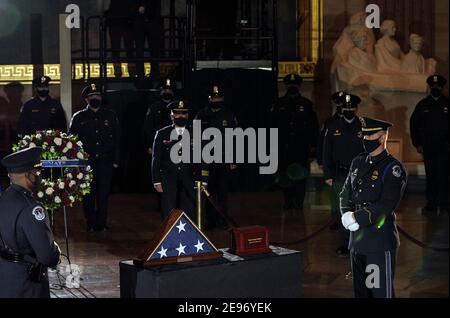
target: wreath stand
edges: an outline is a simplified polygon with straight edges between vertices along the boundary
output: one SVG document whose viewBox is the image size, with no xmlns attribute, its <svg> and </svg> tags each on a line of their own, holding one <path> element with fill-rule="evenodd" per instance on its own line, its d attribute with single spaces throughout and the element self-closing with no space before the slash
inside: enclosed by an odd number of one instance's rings
<svg viewBox="0 0 450 318">
<path fill-rule="evenodd" d="M 83 160 L 41 160 L 41 164 L 43 169 L 50 169 L 50 179 L 53 180 L 53 169 L 60 169 L 62 177 L 64 174 L 64 168 L 77 168 L 89 166 L 88 165 L 87 161 Z M 72 273 L 71 264 L 69 246 L 68 229 L 67 212 L 65 204 L 62 208 L 63 209 L 64 227 L 65 240 L 66 250 L 66 258 L 67 258 L 70 270 Z M 50 223 L 53 230 L 54 228 L 53 211 L 51 211 L 50 216 Z"/>
</svg>

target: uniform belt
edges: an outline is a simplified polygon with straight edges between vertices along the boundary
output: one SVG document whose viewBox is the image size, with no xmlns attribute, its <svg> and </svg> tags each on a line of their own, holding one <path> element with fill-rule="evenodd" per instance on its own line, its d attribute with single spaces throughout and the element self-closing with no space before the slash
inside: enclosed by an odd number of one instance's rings
<svg viewBox="0 0 450 318">
<path fill-rule="evenodd" d="M 0 248 L 0 258 L 1 258 L 8 261 L 16 263 L 29 263 L 24 260 L 24 255 L 2 248 Z"/>
</svg>

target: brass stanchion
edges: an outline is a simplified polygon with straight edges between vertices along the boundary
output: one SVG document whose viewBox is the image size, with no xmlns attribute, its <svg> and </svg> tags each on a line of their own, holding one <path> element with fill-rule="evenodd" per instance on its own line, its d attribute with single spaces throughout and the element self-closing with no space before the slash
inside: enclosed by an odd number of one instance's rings
<svg viewBox="0 0 450 318">
<path fill-rule="evenodd" d="M 202 183 L 201 181 L 197 181 L 195 182 L 196 196 L 196 209 L 197 225 L 200 230 L 202 229 L 202 192 L 203 188 Z"/>
</svg>

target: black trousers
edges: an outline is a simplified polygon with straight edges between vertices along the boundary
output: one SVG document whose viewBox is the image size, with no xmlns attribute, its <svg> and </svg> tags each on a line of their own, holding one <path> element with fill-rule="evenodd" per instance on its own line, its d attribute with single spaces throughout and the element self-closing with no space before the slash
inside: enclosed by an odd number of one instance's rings
<svg viewBox="0 0 450 318">
<path fill-rule="evenodd" d="M 351 264 L 352 268 L 354 292 L 355 298 L 395 298 L 394 287 L 394 278 L 397 255 L 397 250 L 396 250 L 364 255 L 351 251 Z"/>
<path fill-rule="evenodd" d="M 297 159 L 291 160 L 288 157 L 288 160 L 281 160 L 280 170 L 281 172 L 280 179 L 282 179 L 281 184 L 280 184 L 283 189 L 284 203 L 286 209 L 297 209 L 302 210 L 306 193 L 306 182 L 309 175 L 309 162 L 305 159 L 295 160 Z"/>
<path fill-rule="evenodd" d="M 209 167 L 208 190 L 213 198 L 222 209 L 226 214 L 228 210 L 228 195 L 230 179 L 230 164 L 220 164 L 213 163 Z M 221 216 L 215 209 L 208 200 L 205 207 L 206 211 L 206 219 L 209 226 L 213 226 L 225 224 L 225 220 Z"/>
<path fill-rule="evenodd" d="M 333 177 L 333 181 L 331 195 L 331 213 L 332 217 L 337 217 L 337 221 L 336 221 L 339 225 L 339 235 L 340 239 L 339 246 L 343 246 L 347 247 L 349 240 L 350 232 L 343 227 L 340 216 L 341 216 L 340 209 L 340 194 L 348 174 L 349 170 L 345 169 L 338 169 Z"/>
<path fill-rule="evenodd" d="M 448 195 L 449 191 L 449 170 L 448 165 L 449 157 L 449 153 L 444 147 L 441 149 L 434 148 L 428 149 L 424 146 L 424 160 L 426 176 L 426 189 L 427 205 L 431 207 L 439 207 L 448 209 L 449 203 L 449 199 Z"/>
<path fill-rule="evenodd" d="M 162 185 L 163 191 L 161 194 L 161 216 L 163 221 L 168 216 L 173 209 L 179 209 L 183 211 L 194 221 L 195 203 L 195 183 L 192 176 L 186 171 L 182 171 L 180 172 L 162 176 Z"/>
<path fill-rule="evenodd" d="M 112 163 L 90 163 L 93 170 L 93 180 L 91 184 L 91 193 L 85 196 L 83 202 L 84 212 L 88 227 L 103 229 L 107 224 L 108 198 L 110 193 L 113 171 L 113 167 Z"/>
<path fill-rule="evenodd" d="M 147 41 L 148 42 L 150 53 L 150 58 L 160 58 L 161 50 L 163 45 L 162 34 L 162 29 L 161 25 L 159 21 L 152 21 L 148 22 L 140 20 L 137 20 L 134 24 L 134 29 L 136 48 L 136 58 L 144 58 L 145 45 Z M 159 78 L 160 74 L 158 61 L 151 61 L 151 78 Z M 144 61 L 138 61 L 136 64 L 136 73 L 139 78 L 144 78 L 145 74 L 144 65 Z"/>
</svg>

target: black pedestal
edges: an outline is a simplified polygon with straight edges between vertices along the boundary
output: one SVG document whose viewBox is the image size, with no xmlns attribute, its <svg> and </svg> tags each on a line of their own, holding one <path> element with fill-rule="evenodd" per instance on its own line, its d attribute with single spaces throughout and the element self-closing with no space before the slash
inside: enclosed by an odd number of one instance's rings
<svg viewBox="0 0 450 318">
<path fill-rule="evenodd" d="M 248 257 L 233 261 L 223 258 L 214 260 L 144 268 L 136 267 L 132 261 L 121 261 L 120 266 L 120 292 L 122 298 L 294 298 L 301 297 L 302 289 L 302 252 L 291 251 L 291 254 L 278 255 L 274 253 Z"/>
</svg>

